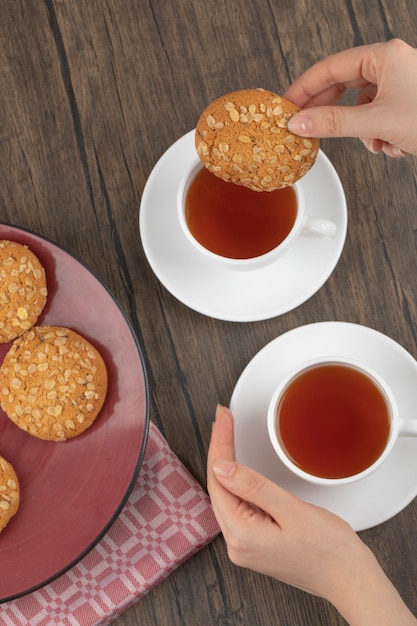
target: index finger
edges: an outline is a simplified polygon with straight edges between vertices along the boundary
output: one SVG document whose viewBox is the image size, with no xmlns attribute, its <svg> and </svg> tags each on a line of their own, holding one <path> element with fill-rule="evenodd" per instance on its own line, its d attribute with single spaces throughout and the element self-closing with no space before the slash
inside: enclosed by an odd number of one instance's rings
<svg viewBox="0 0 417 626">
<path fill-rule="evenodd" d="M 334 54 L 316 63 L 300 76 L 288 89 L 283 96 L 301 107 L 328 104 L 334 104 L 346 88 L 362 88 L 368 85 L 377 83 L 377 64 L 376 55 L 382 44 L 377 43 L 353 48 Z"/>
</svg>

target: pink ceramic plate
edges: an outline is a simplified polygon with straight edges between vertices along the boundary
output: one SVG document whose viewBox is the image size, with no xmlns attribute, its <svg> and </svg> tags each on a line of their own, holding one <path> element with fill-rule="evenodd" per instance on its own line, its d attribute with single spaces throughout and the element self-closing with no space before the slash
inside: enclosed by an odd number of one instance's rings
<svg viewBox="0 0 417 626">
<path fill-rule="evenodd" d="M 105 404 L 92 427 L 76 438 L 60 443 L 39 440 L 19 430 L 0 409 L 0 453 L 14 465 L 21 487 L 21 503 L 19 511 L 0 535 L 0 601 L 10 600 L 47 583 L 69 568 L 96 544 L 119 514 L 137 477 L 144 454 L 149 424 L 147 382 L 140 348 L 121 309 L 101 282 L 73 257 L 45 239 L 17 228 L 0 224 L 0 239 L 8 239 L 27 244 L 38 257 L 46 270 L 49 294 L 47 304 L 38 323 L 68 326 L 83 335 L 97 347 L 106 361 L 109 377 L 109 386 Z M 0 346 L 0 363 L 11 344 Z"/>
</svg>

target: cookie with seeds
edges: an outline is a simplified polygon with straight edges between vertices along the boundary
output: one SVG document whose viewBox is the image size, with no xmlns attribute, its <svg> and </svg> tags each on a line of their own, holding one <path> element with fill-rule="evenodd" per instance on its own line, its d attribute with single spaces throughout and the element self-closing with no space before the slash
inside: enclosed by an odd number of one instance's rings
<svg viewBox="0 0 417 626">
<path fill-rule="evenodd" d="M 47 297 L 47 287 L 45 271 L 38 258 L 26 245 L 6 240 L 0 240 L 0 343 L 6 343 L 21 335 L 33 326 L 37 321 L 45 305 Z"/>
<path fill-rule="evenodd" d="M 45 440 L 62 441 L 79 435 L 92 425 L 100 411 L 106 397 L 108 380 L 106 366 L 101 355 L 95 347 L 83 337 L 71 329 L 59 326 L 35 326 L 30 330 L 15 340 L 5 357 L 0 369 L 0 405 L 9 418 L 18 426 L 32 435 Z"/>
<path fill-rule="evenodd" d="M 20 491 L 18 479 L 13 466 L 0 455 L 0 532 L 3 530 L 13 516 L 17 513 L 20 502 Z"/>
<path fill-rule="evenodd" d="M 314 138 L 304 138 L 290 132 L 287 127 L 289 119 L 300 110 L 296 105 L 272 92 L 260 88 L 235 91 L 220 97 L 207 106 L 196 125 L 195 144 L 198 154 L 205 167 L 223 180 L 248 187 L 256 191 L 271 191 L 292 185 L 309 171 L 316 159 L 319 148 L 319 140 Z"/>
</svg>

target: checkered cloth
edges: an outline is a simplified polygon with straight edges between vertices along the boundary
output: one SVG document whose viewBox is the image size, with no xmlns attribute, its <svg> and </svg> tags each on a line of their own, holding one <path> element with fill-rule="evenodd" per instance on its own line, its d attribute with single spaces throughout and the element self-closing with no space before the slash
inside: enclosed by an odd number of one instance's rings
<svg viewBox="0 0 417 626">
<path fill-rule="evenodd" d="M 207 495 L 174 454 L 156 427 L 151 423 L 145 457 L 135 486 L 122 512 L 103 539 L 75 566 L 50 584 L 24 597 L 0 605 L 0 624 L 7 626 L 106 626 L 164 579 L 188 558 L 212 540 L 219 532 Z"/>
</svg>

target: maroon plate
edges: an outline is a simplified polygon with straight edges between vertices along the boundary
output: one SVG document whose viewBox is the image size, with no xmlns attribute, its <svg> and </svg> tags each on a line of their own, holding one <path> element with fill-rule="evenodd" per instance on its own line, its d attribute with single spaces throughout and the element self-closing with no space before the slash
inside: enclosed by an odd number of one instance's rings
<svg viewBox="0 0 417 626">
<path fill-rule="evenodd" d="M 48 300 L 38 324 L 66 326 L 78 332 L 96 346 L 106 362 L 109 378 L 108 393 L 103 407 L 94 424 L 80 436 L 61 443 L 42 441 L 17 428 L 0 409 L 0 454 L 12 463 L 19 478 L 21 490 L 21 507 L 0 536 L 0 602 L 13 599 L 46 584 L 68 569 L 91 549 L 105 533 L 120 512 L 137 477 L 144 455 L 149 425 L 147 381 L 140 347 L 120 307 L 100 281 L 75 258 L 44 238 L 14 227 L 0 224 L 0 239 L 9 239 L 25 244 L 38 256 L 46 271 L 48 286 Z M 11 344 L 2 344 L 0 348 L 0 364 L 4 356 Z"/>
</svg>

